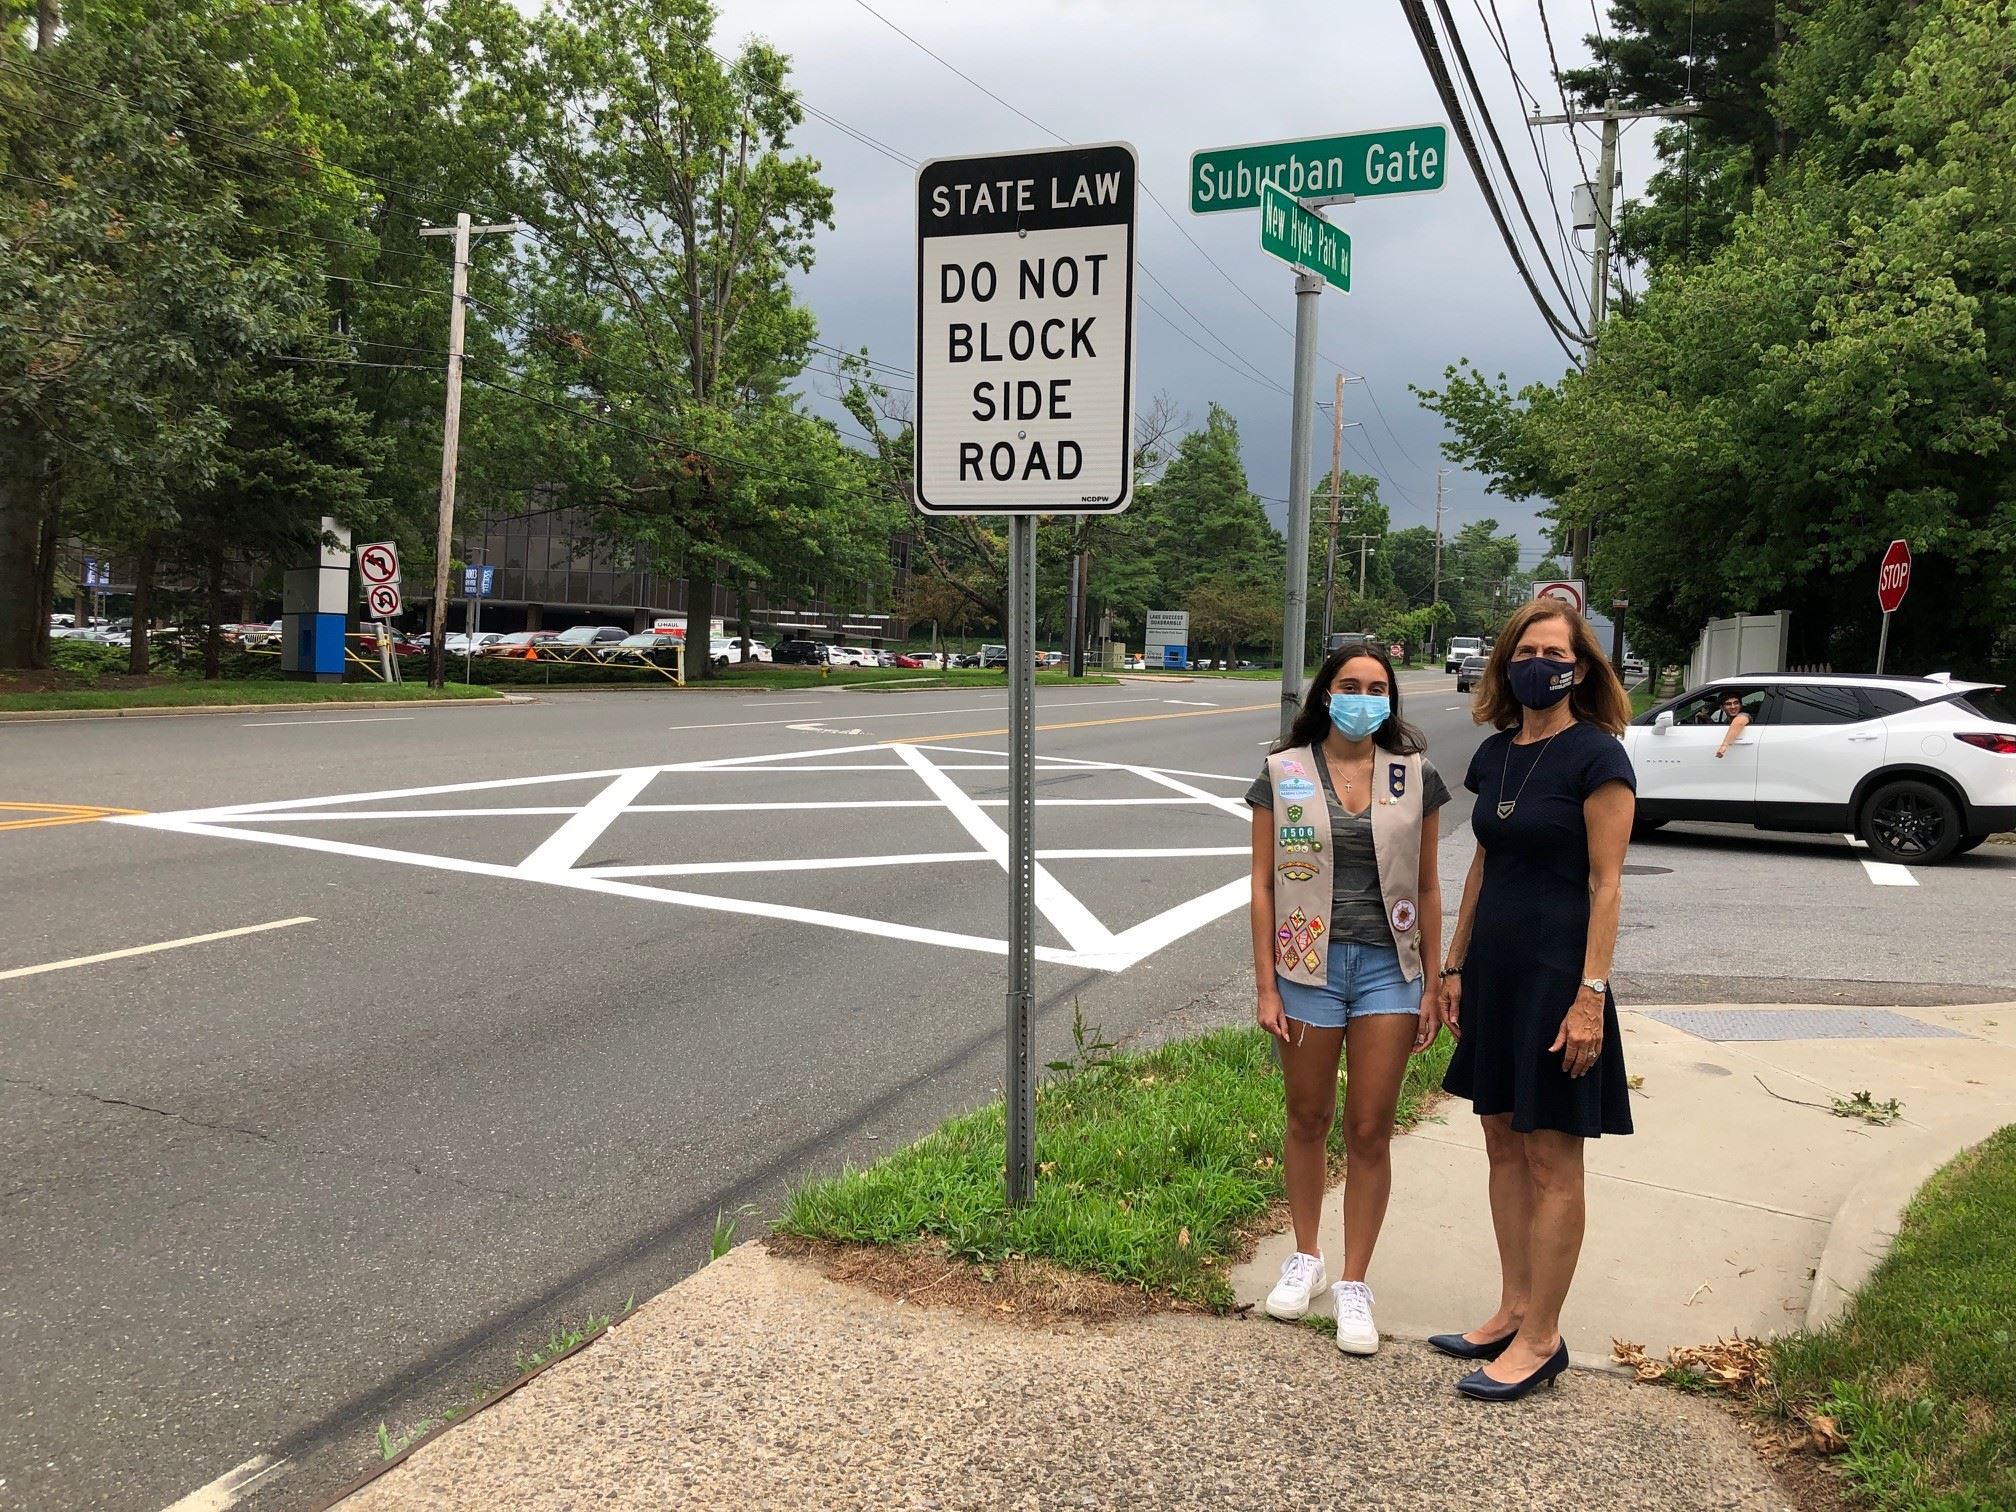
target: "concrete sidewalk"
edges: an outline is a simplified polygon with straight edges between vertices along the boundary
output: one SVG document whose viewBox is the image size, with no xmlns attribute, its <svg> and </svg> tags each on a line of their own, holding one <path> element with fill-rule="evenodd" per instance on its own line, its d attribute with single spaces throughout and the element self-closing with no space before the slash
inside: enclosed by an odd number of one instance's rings
<svg viewBox="0 0 2016 1512">
<path fill-rule="evenodd" d="M 748 1244 L 655 1299 L 601 1340 L 420 1451 L 344 1503 L 345 1512 L 427 1509 L 704 1508 L 816 1509 L 961 1508 L 1424 1508 L 1771 1512 L 1789 1505 L 1734 1423 L 1713 1404 L 1587 1372 L 1511 1410 L 1464 1402 L 1449 1389 L 1461 1369 L 1420 1345 L 1396 1344 L 1370 1360 L 1347 1359 L 1313 1329 L 1174 1313 L 1101 1328 L 1035 1329 L 962 1312 L 907 1305 L 823 1279 L 816 1270 Z"/>
<path fill-rule="evenodd" d="M 1768 1337 L 1829 1320 L 1887 1247 L 1898 1213 L 1923 1180 L 1954 1154 L 2016 1118 L 2016 1004 L 1907 1011 L 1746 1005 L 1623 1012 L 1627 1064 L 1643 1085 L 1632 1094 L 1636 1134 L 1587 1144 L 1589 1223 L 1562 1330 L 1580 1361 L 1605 1362 L 1613 1338 L 1629 1339 L 1661 1357 L 1670 1345 L 1706 1342 L 1728 1333 Z M 1370 1276 L 1383 1332 L 1409 1338 L 1470 1327 L 1494 1311 L 1499 1297 L 1481 1128 L 1464 1103 L 1447 1103 L 1439 1118 L 1396 1140 L 1393 1200 Z M 1231 1278 L 1241 1301 L 1258 1302 L 1272 1286 L 1293 1239 L 1285 1233 L 1269 1240 Z M 1862 1092 L 1903 1104 L 1900 1121 L 1882 1128 L 1831 1114 L 1832 1100 Z M 1326 1253 L 1341 1250 L 1341 1186 L 1326 1201 L 1322 1232 Z"/>
<path fill-rule="evenodd" d="M 815 1267 L 747 1245 L 651 1301 L 591 1346 L 421 1449 L 345 1502 L 346 1509 L 635 1507 L 930 1508 L 1172 1507 L 1486 1509 L 1778 1509 L 1792 1505 L 1733 1418 L 1713 1403 L 1587 1369 L 1512 1409 L 1469 1403 L 1451 1391 L 1463 1368 L 1405 1337 L 1468 1325 L 1495 1305 L 1496 1279 L 1479 1132 L 1467 1110 L 1448 1104 L 1442 1118 L 1397 1141 L 1395 1198 L 1373 1275 L 1382 1329 L 1398 1337 L 1371 1359 L 1346 1358 L 1312 1328 L 1172 1313 L 1093 1327 L 1041 1327 L 894 1300 L 826 1279 Z M 1902 1204 L 1936 1165 L 2016 1115 L 2016 1004 L 1943 1010 L 1649 1009 L 1625 1014 L 1639 1134 L 1590 1145 L 1590 1231 L 1565 1330 L 1587 1365 L 1606 1360 L 1612 1335 L 1662 1351 L 1729 1332 L 1782 1333 L 1824 1313 L 1881 1253 Z M 1831 1099 L 1861 1091 L 1903 1101 L 1904 1120 L 1881 1128 L 1832 1116 Z M 1290 1241 L 1277 1235 L 1233 1279 L 1243 1300 L 1263 1296 Z M 1337 1243 L 1336 1193 L 1323 1232 Z"/>
</svg>

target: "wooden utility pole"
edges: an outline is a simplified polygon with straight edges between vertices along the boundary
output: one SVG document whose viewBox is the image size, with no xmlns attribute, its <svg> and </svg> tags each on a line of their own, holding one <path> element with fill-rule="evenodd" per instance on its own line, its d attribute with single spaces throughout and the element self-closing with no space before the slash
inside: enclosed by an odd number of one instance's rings
<svg viewBox="0 0 2016 1512">
<path fill-rule="evenodd" d="M 1441 570 L 1443 544 L 1442 521 L 1444 509 L 1444 480 L 1449 469 L 1441 468 L 1436 471 L 1437 491 L 1436 496 L 1433 583 L 1431 594 L 1431 606 L 1440 602 Z M 1431 625 L 1429 632 L 1429 648 L 1432 653 L 1436 643 L 1435 628 Z"/>
<path fill-rule="evenodd" d="M 1336 377 L 1333 407 L 1333 445 L 1330 484 L 1331 499 L 1319 655 L 1327 655 L 1333 627 L 1333 612 L 1338 540 L 1341 474 L 1341 448 L 1343 424 L 1342 404 L 1345 380 L 1341 370 Z"/>
<path fill-rule="evenodd" d="M 520 222 L 472 225 L 469 212 L 459 212 L 454 227 L 421 227 L 420 236 L 452 236 L 454 253 L 442 460 L 435 560 L 435 577 L 428 651 L 428 680 L 431 687 L 440 688 L 445 680 L 445 643 L 449 574 L 456 495 L 468 266 L 472 236 L 511 233 L 532 228 Z"/>
</svg>

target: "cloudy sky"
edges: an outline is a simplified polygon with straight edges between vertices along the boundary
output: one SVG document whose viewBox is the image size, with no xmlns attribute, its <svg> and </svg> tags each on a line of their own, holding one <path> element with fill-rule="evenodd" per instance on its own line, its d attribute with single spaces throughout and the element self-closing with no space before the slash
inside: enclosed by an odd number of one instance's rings
<svg viewBox="0 0 2016 1512">
<path fill-rule="evenodd" d="M 908 159 L 1045 147 L 1055 134 L 1074 142 L 1126 139 L 1137 148 L 1146 190 L 1139 213 L 1139 387 L 1144 396 L 1163 392 L 1195 422 L 1215 400 L 1238 418 L 1253 488 L 1276 501 L 1287 495 L 1293 314 L 1292 271 L 1258 249 L 1257 211 L 1195 216 L 1188 211 L 1188 157 L 1200 148 L 1445 120 L 1399 5 L 1387 0 L 1011 0 L 865 0 L 911 42 L 856 0 L 720 0 L 719 51 L 759 35 L 789 53 L 805 103 Z M 1322 296 L 1317 389 L 1327 402 L 1339 364 L 1369 381 L 1346 386 L 1345 467 L 1378 474 L 1396 526 L 1431 523 L 1442 426 L 1409 392 L 1464 356 L 1518 384 L 1559 375 L 1566 363 L 1521 284 L 1452 135 L 1448 187 L 1441 193 L 1358 203 L 1328 213 L 1353 236 L 1353 294 Z M 815 117 L 798 137 L 836 190 L 835 222 L 803 287 L 827 341 L 909 369 L 914 315 L 914 170 Z M 1451 3 L 1488 102 L 1557 265 L 1565 261 L 1512 79 L 1473 3 Z M 1497 0 L 1517 70 L 1548 111 L 1559 112 L 1536 0 Z M 1454 471 L 1447 480 L 1447 530 L 1488 514 L 1520 535 L 1531 564 L 1543 539 L 1529 513 L 1484 491 L 1482 478 Z M 1565 68 L 1586 60 L 1582 37 L 1593 25 L 1589 0 L 1551 0 L 1547 14 Z M 1564 215 L 1568 187 L 1583 176 L 1565 127 L 1539 130 Z M 1626 130 L 1621 158 L 1626 196 L 1638 191 L 1653 163 L 1650 124 Z M 1562 276 L 1586 303 L 1587 232 Z M 1327 471 L 1330 436 L 1320 424 L 1314 469 Z M 1583 132 L 1583 154 L 1594 173 L 1596 136 Z"/>
</svg>

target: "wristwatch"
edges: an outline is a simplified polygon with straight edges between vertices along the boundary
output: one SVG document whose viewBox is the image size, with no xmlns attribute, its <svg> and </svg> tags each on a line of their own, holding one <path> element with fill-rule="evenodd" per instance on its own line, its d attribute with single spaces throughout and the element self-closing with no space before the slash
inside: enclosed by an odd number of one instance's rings
<svg viewBox="0 0 2016 1512">
<path fill-rule="evenodd" d="M 1608 983 L 1606 979 L 1590 977 L 1582 979 L 1580 985 L 1595 992 L 1600 997 L 1607 995 Z"/>
</svg>

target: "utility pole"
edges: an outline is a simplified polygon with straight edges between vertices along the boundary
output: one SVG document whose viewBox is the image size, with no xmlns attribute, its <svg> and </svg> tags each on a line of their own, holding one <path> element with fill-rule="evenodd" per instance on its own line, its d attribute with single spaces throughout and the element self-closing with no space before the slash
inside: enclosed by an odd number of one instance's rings
<svg viewBox="0 0 2016 1512">
<path fill-rule="evenodd" d="M 467 274 L 472 236 L 511 233 L 532 229 L 521 222 L 472 225 L 469 212 L 459 212 L 454 227 L 422 226 L 420 236 L 453 236 L 453 274 L 441 476 L 437 523 L 435 578 L 428 651 L 428 682 L 437 689 L 445 682 L 445 643 L 449 573 L 456 491 L 465 328 Z"/>
<path fill-rule="evenodd" d="M 1437 470 L 1436 480 L 1437 484 L 1435 515 L 1435 545 L 1431 607 L 1440 602 L 1441 570 L 1443 542 L 1442 521 L 1444 510 L 1444 480 L 1449 469 L 1442 468 Z M 1431 624 L 1429 631 L 1429 649 L 1432 655 L 1436 644 L 1435 627 Z"/>
<path fill-rule="evenodd" d="M 1650 118 L 1680 118 L 1697 113 L 1700 107 L 1692 103 L 1667 107 L 1623 108 L 1612 106 L 1557 115 L 1530 115 L 1528 126 L 1567 125 L 1572 131 L 1584 123 L 1600 122 L 1601 144 L 1596 183 L 1587 187 L 1593 196 L 1592 258 L 1585 360 L 1593 360 L 1608 305 L 1610 262 L 1613 239 L 1617 149 L 1620 121 Z M 1586 577 L 1586 561 L 1590 547 L 1590 528 L 1585 525 L 1570 530 L 1571 577 Z"/>
<path fill-rule="evenodd" d="M 1330 482 L 1331 501 L 1319 654 L 1327 655 L 1333 627 L 1333 612 L 1339 523 L 1341 456 L 1343 417 L 1344 376 L 1341 371 L 1336 376 L 1333 406 L 1333 443 Z"/>
</svg>

